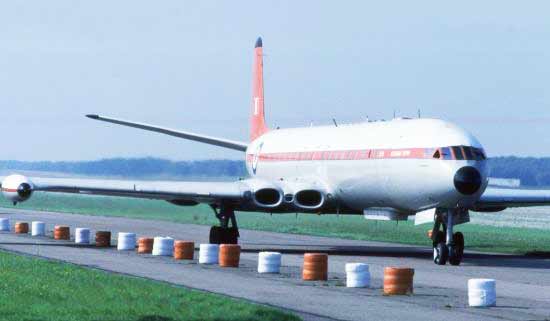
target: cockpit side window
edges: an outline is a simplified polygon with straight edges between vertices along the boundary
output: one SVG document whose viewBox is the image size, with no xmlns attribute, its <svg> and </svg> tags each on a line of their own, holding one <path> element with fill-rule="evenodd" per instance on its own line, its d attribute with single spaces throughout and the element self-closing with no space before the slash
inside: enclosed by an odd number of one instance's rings
<svg viewBox="0 0 550 321">
<path fill-rule="evenodd" d="M 462 152 L 462 149 L 458 146 L 455 146 L 451 147 L 452 151 L 453 151 L 454 157 L 457 160 L 464 160 L 464 156 Z"/>
<path fill-rule="evenodd" d="M 465 155 L 465 158 L 468 160 L 473 160 L 474 158 L 473 151 L 472 153 L 472 148 L 468 146 L 463 146 L 463 150 Z"/>
<path fill-rule="evenodd" d="M 485 160 L 486 156 L 484 150 L 481 148 L 477 148 L 469 146 L 458 146 L 442 147 L 435 150 L 432 155 L 432 159 L 455 160 Z"/>
<path fill-rule="evenodd" d="M 472 148 L 473 150 L 474 155 L 476 160 L 485 160 L 486 158 L 486 157 L 483 150 L 478 148 Z"/>
<path fill-rule="evenodd" d="M 441 151 L 441 158 L 445 160 L 451 160 L 452 158 L 451 152 L 449 147 L 444 147 L 440 149 Z"/>
</svg>

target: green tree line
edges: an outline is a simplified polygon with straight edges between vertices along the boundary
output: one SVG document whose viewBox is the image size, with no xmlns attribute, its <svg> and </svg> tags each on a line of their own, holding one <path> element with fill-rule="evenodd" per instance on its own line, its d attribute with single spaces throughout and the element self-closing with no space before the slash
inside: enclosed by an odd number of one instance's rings
<svg viewBox="0 0 550 321">
<path fill-rule="evenodd" d="M 224 176 L 228 177 L 246 177 L 245 163 L 240 160 L 207 160 L 185 161 L 174 161 L 156 158 L 113 158 L 90 161 L 18 161 L 10 160 L 0 161 L 0 169 L 6 171 L 14 170 L 35 171 L 55 172 L 84 175 L 132 177 L 185 177 L 191 176 L 214 177 Z M 523 186 L 550 186 L 550 158 L 518 157 L 509 156 L 505 157 L 497 157 L 489 159 L 489 172 L 491 177 L 520 179 Z"/>
</svg>

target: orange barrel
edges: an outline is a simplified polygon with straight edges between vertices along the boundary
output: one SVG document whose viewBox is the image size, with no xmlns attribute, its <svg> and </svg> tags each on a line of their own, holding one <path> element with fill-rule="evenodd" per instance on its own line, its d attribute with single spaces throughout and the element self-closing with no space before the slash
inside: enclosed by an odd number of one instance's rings
<svg viewBox="0 0 550 321">
<path fill-rule="evenodd" d="M 110 247 L 111 243 L 111 232 L 109 231 L 97 231 L 96 234 L 95 238 L 95 242 L 97 247 Z"/>
<path fill-rule="evenodd" d="M 140 254 L 151 254 L 152 252 L 154 240 L 155 239 L 147 237 L 143 237 L 138 239 L 138 247 L 137 252 Z"/>
<path fill-rule="evenodd" d="M 194 242 L 192 241 L 188 241 L 176 240 L 174 246 L 174 258 L 177 260 L 193 260 L 194 256 Z M 237 267 L 238 265 L 238 258 L 237 260 Z"/>
<path fill-rule="evenodd" d="M 383 287 L 384 295 L 405 295 L 413 293 L 413 283 L 414 269 L 408 268 L 386 267 L 384 270 L 384 276 Z"/>
<path fill-rule="evenodd" d="M 238 267 L 239 265 L 241 247 L 237 244 L 221 244 L 219 248 L 219 265 L 222 267 Z"/>
<path fill-rule="evenodd" d="M 27 222 L 16 222 L 15 225 L 15 233 L 20 234 L 25 234 L 29 232 L 29 226 Z"/>
<path fill-rule="evenodd" d="M 304 256 L 303 270 L 302 276 L 304 281 L 327 280 L 328 278 L 328 255 L 324 253 L 305 253 Z"/>
<path fill-rule="evenodd" d="M 67 226 L 62 226 L 56 225 L 54 229 L 54 239 L 59 240 L 69 240 L 70 238 L 70 228 Z"/>
</svg>

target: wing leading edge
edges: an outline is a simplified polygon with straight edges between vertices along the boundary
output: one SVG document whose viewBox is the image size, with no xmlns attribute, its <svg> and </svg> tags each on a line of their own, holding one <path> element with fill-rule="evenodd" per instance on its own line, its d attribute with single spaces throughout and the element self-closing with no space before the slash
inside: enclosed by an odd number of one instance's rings
<svg viewBox="0 0 550 321">
<path fill-rule="evenodd" d="M 177 203 L 178 202 L 214 203 L 226 200 L 238 202 L 248 200 L 248 190 L 245 185 L 238 181 L 234 182 L 187 182 L 155 181 L 138 181 L 106 180 L 77 179 L 55 178 L 46 178 L 32 177 L 33 191 L 52 192 L 129 197 L 164 200 Z"/>
<path fill-rule="evenodd" d="M 248 144 L 243 142 L 236 141 L 193 133 L 189 132 L 176 130 L 142 123 L 134 122 L 118 119 L 105 117 L 97 115 L 86 115 L 88 118 L 116 124 L 131 127 L 164 134 L 176 137 L 204 143 L 221 147 L 242 151 L 246 151 Z"/>
<path fill-rule="evenodd" d="M 475 210 L 484 210 L 501 209 L 511 207 L 520 207 L 539 206 L 550 205 L 550 190 L 519 189 L 498 188 L 494 187 L 488 187 L 475 205 Z"/>
</svg>

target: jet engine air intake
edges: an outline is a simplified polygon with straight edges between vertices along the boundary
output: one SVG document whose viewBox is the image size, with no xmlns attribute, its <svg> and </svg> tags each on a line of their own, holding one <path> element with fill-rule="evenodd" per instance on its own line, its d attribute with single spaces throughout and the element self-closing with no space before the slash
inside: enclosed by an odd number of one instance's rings
<svg viewBox="0 0 550 321">
<path fill-rule="evenodd" d="M 19 185 L 17 189 L 17 193 L 20 198 L 24 200 L 26 200 L 31 197 L 32 192 L 32 188 L 30 184 L 25 182 Z"/>
<path fill-rule="evenodd" d="M 278 189 L 270 187 L 264 187 L 266 188 L 261 188 L 257 190 L 253 193 L 253 198 L 256 204 L 263 207 L 268 207 L 272 208 L 280 205 L 283 199 L 283 195 Z"/>
<path fill-rule="evenodd" d="M 304 209 L 308 209 L 310 210 L 317 209 L 323 206 L 325 199 L 323 193 L 317 190 L 309 189 L 298 191 L 295 195 L 295 200 L 294 202 L 297 207 Z"/>
</svg>

